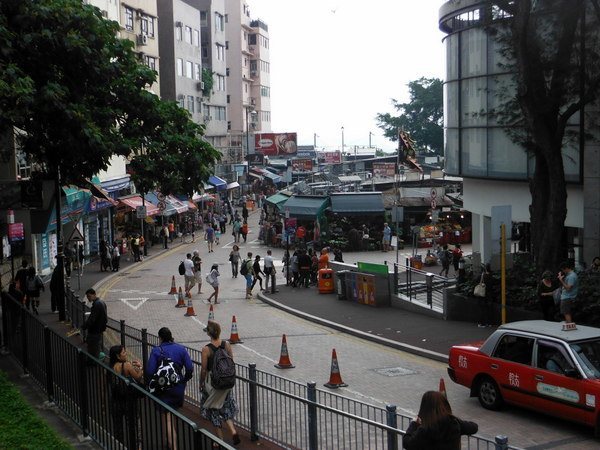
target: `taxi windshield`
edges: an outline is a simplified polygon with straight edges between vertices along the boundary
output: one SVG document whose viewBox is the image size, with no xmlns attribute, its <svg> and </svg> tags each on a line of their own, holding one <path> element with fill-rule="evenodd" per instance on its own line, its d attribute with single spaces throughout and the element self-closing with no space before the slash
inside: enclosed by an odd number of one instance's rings
<svg viewBox="0 0 600 450">
<path fill-rule="evenodd" d="M 588 341 L 571 344 L 571 348 L 583 370 L 588 378 L 600 379 L 600 339 Z"/>
</svg>

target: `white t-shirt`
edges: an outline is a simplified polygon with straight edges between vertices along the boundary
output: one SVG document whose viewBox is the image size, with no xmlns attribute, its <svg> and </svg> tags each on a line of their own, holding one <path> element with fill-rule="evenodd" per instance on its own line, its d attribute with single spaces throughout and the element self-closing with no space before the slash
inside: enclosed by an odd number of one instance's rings
<svg viewBox="0 0 600 450">
<path fill-rule="evenodd" d="M 193 261 L 189 259 L 185 259 L 184 262 L 185 272 L 185 276 L 193 277 L 194 275 L 194 265 Z"/>
<path fill-rule="evenodd" d="M 267 268 L 272 268 L 273 266 L 273 257 L 270 255 L 266 255 L 264 258 L 264 267 Z"/>
</svg>

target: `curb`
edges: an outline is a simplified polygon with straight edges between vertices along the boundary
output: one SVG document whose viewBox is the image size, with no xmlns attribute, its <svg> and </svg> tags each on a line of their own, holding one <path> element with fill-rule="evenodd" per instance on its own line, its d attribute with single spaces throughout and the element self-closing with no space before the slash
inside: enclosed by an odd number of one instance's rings
<svg viewBox="0 0 600 450">
<path fill-rule="evenodd" d="M 392 348 L 440 362 L 444 363 L 448 363 L 448 356 L 444 354 L 400 342 L 377 336 L 334 322 L 291 308 L 266 296 L 262 292 L 258 294 L 258 299 L 272 306 L 291 314 L 302 318 L 311 322 L 319 324 L 342 332 L 348 334 Z"/>
</svg>

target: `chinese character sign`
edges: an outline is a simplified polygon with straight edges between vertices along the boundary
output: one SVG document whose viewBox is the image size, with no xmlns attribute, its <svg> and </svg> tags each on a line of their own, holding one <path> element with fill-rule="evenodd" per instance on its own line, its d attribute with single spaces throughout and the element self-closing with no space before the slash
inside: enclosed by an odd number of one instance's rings
<svg viewBox="0 0 600 450">
<path fill-rule="evenodd" d="M 294 159 L 291 163 L 292 171 L 295 172 L 312 172 L 313 166 L 313 161 L 310 159 Z"/>
<path fill-rule="evenodd" d="M 372 169 L 374 178 L 394 178 L 396 165 L 395 163 L 389 163 L 386 162 L 382 163 L 373 163 Z"/>
<path fill-rule="evenodd" d="M 255 135 L 255 146 L 256 152 L 268 156 L 278 156 L 295 155 L 297 152 L 297 133 L 260 133 Z"/>
<path fill-rule="evenodd" d="M 341 162 L 341 152 L 337 151 L 329 151 L 327 152 L 323 152 L 323 160 L 325 164 L 340 164 Z"/>
</svg>

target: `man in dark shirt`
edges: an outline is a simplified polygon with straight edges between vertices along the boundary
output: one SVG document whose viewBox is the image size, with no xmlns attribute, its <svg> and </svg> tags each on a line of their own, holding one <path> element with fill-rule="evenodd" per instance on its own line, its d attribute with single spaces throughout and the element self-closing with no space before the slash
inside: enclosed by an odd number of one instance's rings
<svg viewBox="0 0 600 450">
<path fill-rule="evenodd" d="M 88 353 L 89 353 L 96 358 L 99 358 L 103 343 L 103 332 L 105 331 L 107 324 L 107 309 L 105 303 L 98 298 L 94 289 L 91 288 L 86 291 L 87 300 L 92 303 L 91 312 L 89 316 L 82 327 L 82 329 L 87 330 L 87 338 L 86 338 Z"/>
<path fill-rule="evenodd" d="M 21 268 L 17 271 L 15 275 L 15 279 L 18 283 L 18 289 L 23 293 L 27 292 L 26 291 L 26 282 L 28 270 L 28 261 L 24 259 L 23 259 L 21 264 Z"/>
<path fill-rule="evenodd" d="M 303 249 L 298 256 L 298 262 L 300 277 L 300 286 L 304 285 L 307 289 L 309 287 L 310 279 L 310 272 L 312 261 L 310 256 Z"/>
</svg>

